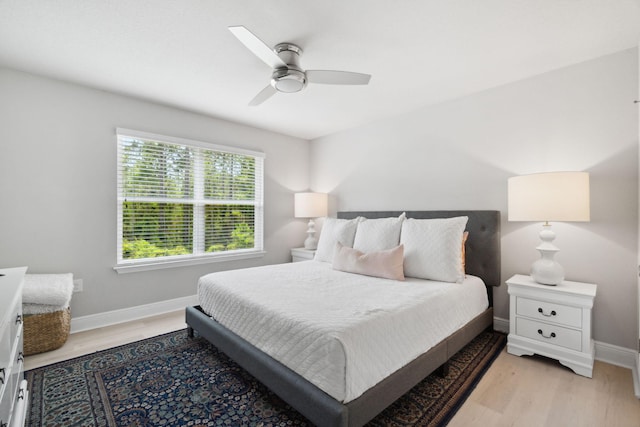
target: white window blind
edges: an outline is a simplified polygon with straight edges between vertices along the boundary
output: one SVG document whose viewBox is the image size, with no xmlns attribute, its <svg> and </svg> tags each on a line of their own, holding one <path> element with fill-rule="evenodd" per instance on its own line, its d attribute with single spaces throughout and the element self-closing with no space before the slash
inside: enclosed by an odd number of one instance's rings
<svg viewBox="0 0 640 427">
<path fill-rule="evenodd" d="M 166 262 L 206 258 L 225 257 L 263 251 L 263 153 L 123 129 L 117 129 L 118 151 L 118 252 L 117 257 L 118 265 Z"/>
</svg>

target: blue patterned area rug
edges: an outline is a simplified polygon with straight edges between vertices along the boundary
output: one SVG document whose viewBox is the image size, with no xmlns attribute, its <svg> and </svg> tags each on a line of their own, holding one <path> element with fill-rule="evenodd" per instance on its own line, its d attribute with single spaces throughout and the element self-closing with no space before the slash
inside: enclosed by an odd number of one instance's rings
<svg viewBox="0 0 640 427">
<path fill-rule="evenodd" d="M 308 426 L 308 421 L 205 340 L 201 338 L 189 339 L 185 329 L 32 370 L 26 372 L 31 398 L 27 426 L 221 426 Z M 493 332 L 484 332 L 452 358 L 448 375 L 444 377 L 432 374 L 371 421 L 370 426 L 442 426 L 446 424 L 468 396 L 505 344 L 505 335 Z"/>
</svg>

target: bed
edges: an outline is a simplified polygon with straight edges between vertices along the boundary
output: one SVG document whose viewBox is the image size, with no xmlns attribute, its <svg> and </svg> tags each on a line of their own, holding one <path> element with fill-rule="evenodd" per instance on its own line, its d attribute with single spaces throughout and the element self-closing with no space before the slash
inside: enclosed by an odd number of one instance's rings
<svg viewBox="0 0 640 427">
<path fill-rule="evenodd" d="M 318 384 L 314 378 L 307 379 L 244 339 L 240 335 L 253 339 L 242 333 L 236 334 L 209 316 L 201 306 L 186 308 L 186 319 L 190 336 L 195 331 L 217 347 L 316 425 L 325 426 L 358 426 L 364 424 L 436 369 L 446 367 L 447 360 L 460 349 L 493 323 L 492 287 L 500 285 L 500 244 L 499 227 L 500 219 L 498 211 L 410 211 L 405 213 L 407 218 L 420 219 L 467 217 L 466 228 L 470 235 L 466 243 L 466 275 L 481 277 L 487 294 L 488 307 L 425 351 L 373 385 L 348 396 L 339 395 Z M 370 219 L 399 217 L 403 212 L 386 211 L 382 212 L 339 212 L 338 217 L 342 219 L 352 219 L 363 217 Z M 314 267 L 320 268 L 309 263 L 309 268 Z"/>
</svg>

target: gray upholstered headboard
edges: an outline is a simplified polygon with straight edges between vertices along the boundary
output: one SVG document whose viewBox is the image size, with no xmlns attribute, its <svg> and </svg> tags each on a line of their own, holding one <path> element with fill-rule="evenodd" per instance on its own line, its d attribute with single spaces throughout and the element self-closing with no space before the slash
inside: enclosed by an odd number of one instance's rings
<svg viewBox="0 0 640 427">
<path fill-rule="evenodd" d="M 360 211 L 338 212 L 338 218 L 351 219 L 360 216 L 371 218 L 395 217 L 405 212 L 408 218 L 422 219 L 443 218 L 465 216 L 469 217 L 466 230 L 470 233 L 466 244 L 466 273 L 482 278 L 487 286 L 500 286 L 501 282 L 500 274 L 501 270 L 500 235 L 500 211 L 470 210 L 450 210 L 452 211 Z"/>
</svg>

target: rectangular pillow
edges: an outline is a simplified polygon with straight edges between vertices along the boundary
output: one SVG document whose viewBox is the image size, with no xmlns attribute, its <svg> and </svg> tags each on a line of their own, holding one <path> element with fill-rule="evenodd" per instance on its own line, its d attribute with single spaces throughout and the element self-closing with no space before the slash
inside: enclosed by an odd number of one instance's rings
<svg viewBox="0 0 640 427">
<path fill-rule="evenodd" d="M 403 246 L 400 245 L 388 250 L 365 253 L 353 248 L 347 247 L 337 243 L 334 251 L 333 266 L 335 270 L 394 280 L 404 280 L 403 265 Z"/>
<path fill-rule="evenodd" d="M 464 273 L 462 265 L 462 240 L 468 217 L 462 217 L 431 219 L 408 219 L 403 222 L 400 241 L 404 246 L 405 257 L 404 264 L 404 276 L 448 282 L 462 282 L 464 278 Z"/>
<path fill-rule="evenodd" d="M 352 247 L 356 231 L 357 225 L 361 218 L 359 217 L 351 220 L 332 218 L 326 218 L 322 226 L 316 252 L 314 259 L 318 261 L 328 262 L 332 262 L 335 245 L 338 242 L 345 246 Z"/>
<path fill-rule="evenodd" d="M 469 234 L 469 232 L 468 231 L 464 231 L 463 236 L 461 248 L 461 260 L 462 270 L 463 274 L 466 274 L 466 242 L 468 238 Z"/>
<path fill-rule="evenodd" d="M 401 227 L 406 216 L 404 212 L 397 218 L 391 217 L 387 218 L 369 219 L 364 218 L 358 224 L 354 241 L 353 248 L 366 253 L 391 249 L 399 245 Z"/>
</svg>

